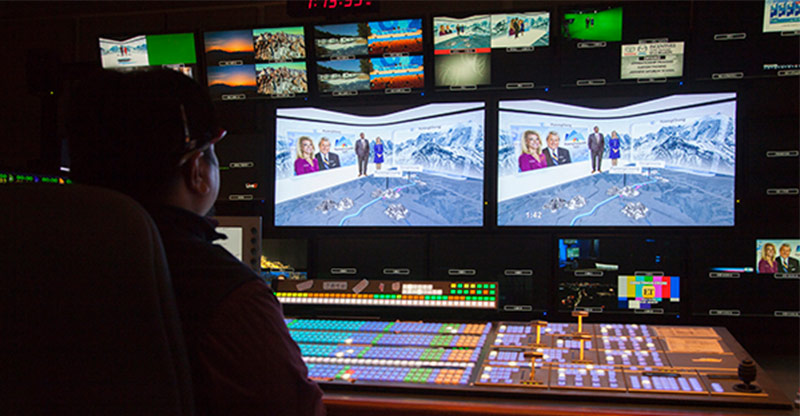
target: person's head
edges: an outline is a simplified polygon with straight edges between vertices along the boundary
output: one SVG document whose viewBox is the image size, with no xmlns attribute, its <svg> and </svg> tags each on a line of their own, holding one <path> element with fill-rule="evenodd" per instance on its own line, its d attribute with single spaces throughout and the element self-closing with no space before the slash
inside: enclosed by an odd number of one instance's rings
<svg viewBox="0 0 800 416">
<path fill-rule="evenodd" d="M 593 130 L 594 130 L 595 133 L 598 133 L 599 132 L 599 128 L 598 126 L 594 126 Z"/>
<path fill-rule="evenodd" d="M 540 153 L 541 149 L 541 141 L 538 132 L 531 130 L 527 130 L 522 134 L 521 147 L 522 153 L 529 154 Z"/>
<path fill-rule="evenodd" d="M 328 138 L 324 137 L 322 137 L 319 142 L 319 152 L 323 154 L 327 155 L 330 149 L 330 142 Z"/>
<path fill-rule="evenodd" d="M 180 207 L 204 215 L 211 209 L 219 191 L 219 168 L 213 144 L 225 135 L 217 125 L 212 101 L 202 87 L 181 73 L 160 68 L 155 71 L 123 73 L 100 70 L 76 85 L 71 92 L 66 124 L 70 151 L 71 175 L 75 182 L 109 188 L 126 193 L 144 204 L 166 204 Z"/>
<path fill-rule="evenodd" d="M 380 136 L 376 137 L 376 143 L 378 144 L 382 144 L 382 141 L 380 137 L 378 137 Z"/>
<path fill-rule="evenodd" d="M 775 246 L 771 243 L 767 243 L 763 246 L 762 251 L 762 259 L 773 260 L 775 257 L 776 251 Z"/>
<path fill-rule="evenodd" d="M 780 246 L 779 253 L 780 251 L 780 256 L 784 258 L 788 258 L 790 256 L 791 252 L 791 247 L 787 244 L 785 243 Z"/>
<path fill-rule="evenodd" d="M 360 138 L 363 139 L 365 139 L 365 135 L 364 132 L 361 132 L 360 134 Z"/>
<path fill-rule="evenodd" d="M 553 150 L 555 150 L 559 147 L 560 139 L 557 132 L 553 131 L 550 131 L 546 139 L 547 143 L 547 146 Z"/>
<path fill-rule="evenodd" d="M 618 134 L 615 130 L 611 132 L 612 139 L 613 138 L 617 138 L 618 136 Z"/>
<path fill-rule="evenodd" d="M 314 152 L 314 147 L 312 139 L 307 136 L 302 136 L 298 139 L 297 146 L 297 157 L 303 159 L 310 159 Z"/>
</svg>

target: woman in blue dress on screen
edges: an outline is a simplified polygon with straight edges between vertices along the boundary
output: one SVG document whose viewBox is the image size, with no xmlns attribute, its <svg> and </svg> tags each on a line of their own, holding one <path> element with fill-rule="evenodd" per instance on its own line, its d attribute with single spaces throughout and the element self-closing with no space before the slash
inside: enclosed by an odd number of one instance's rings
<svg viewBox="0 0 800 416">
<path fill-rule="evenodd" d="M 542 152 L 542 143 L 539 135 L 536 131 L 528 130 L 523 133 L 520 143 L 521 149 L 521 154 L 518 160 L 519 166 L 519 170 L 522 172 L 543 168 L 547 166 L 546 156 Z"/>
<path fill-rule="evenodd" d="M 620 140 L 616 131 L 611 131 L 611 137 L 608 143 L 609 147 L 609 157 L 611 160 L 613 166 L 617 166 L 618 160 L 620 157 Z"/>
<path fill-rule="evenodd" d="M 376 170 L 381 170 L 381 165 L 384 161 L 384 148 L 381 137 L 376 137 L 375 144 L 373 148 L 374 156 L 374 162 L 376 166 Z"/>
<path fill-rule="evenodd" d="M 295 173 L 297 175 L 302 175 L 307 173 L 316 172 L 319 170 L 318 161 L 313 157 L 314 153 L 314 145 L 312 140 L 306 136 L 302 136 L 298 139 L 297 150 L 297 158 L 294 163 Z"/>
</svg>

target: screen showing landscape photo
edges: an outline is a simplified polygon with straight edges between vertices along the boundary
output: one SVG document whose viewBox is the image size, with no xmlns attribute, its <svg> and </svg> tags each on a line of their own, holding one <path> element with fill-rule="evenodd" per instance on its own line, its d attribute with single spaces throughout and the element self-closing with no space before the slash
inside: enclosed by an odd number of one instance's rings
<svg viewBox="0 0 800 416">
<path fill-rule="evenodd" d="M 341 24 L 318 26 L 314 27 L 316 51 L 318 58 L 327 58 L 337 56 L 359 56 L 368 54 L 368 39 L 369 27 L 368 23 L 348 23 L 346 24 Z"/>
<path fill-rule="evenodd" d="M 495 14 L 491 15 L 491 48 L 537 47 L 549 45 L 549 40 L 550 18 L 548 12 L 531 12 L 523 13 Z"/>
<path fill-rule="evenodd" d="M 486 53 L 490 52 L 491 44 L 491 38 L 490 27 L 491 21 L 489 15 L 477 15 L 459 19 L 448 17 L 434 17 L 433 22 L 433 29 L 435 54 L 448 54 L 455 50 L 467 50 L 473 52 Z"/>
<path fill-rule="evenodd" d="M 499 103 L 498 128 L 498 226 L 734 226 L 736 134 L 736 93 L 711 93 L 674 95 L 614 108 L 594 108 L 541 100 L 503 101 Z"/>
<path fill-rule="evenodd" d="M 364 116 L 316 108 L 278 109 L 276 119 L 275 226 L 325 227 L 353 226 L 404 227 L 481 227 L 483 223 L 484 133 L 484 102 L 434 103 L 394 112 L 388 111 L 380 115 Z"/>
</svg>

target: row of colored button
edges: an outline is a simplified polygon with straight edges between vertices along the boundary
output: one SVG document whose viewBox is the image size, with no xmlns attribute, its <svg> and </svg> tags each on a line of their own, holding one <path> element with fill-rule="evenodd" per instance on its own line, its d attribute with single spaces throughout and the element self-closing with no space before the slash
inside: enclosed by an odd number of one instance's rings
<svg viewBox="0 0 800 416">
<path fill-rule="evenodd" d="M 460 334 L 487 334 L 491 328 L 491 324 L 457 323 L 433 323 L 411 322 L 371 321 L 320 320 L 310 319 L 287 319 L 286 322 L 289 329 L 344 331 L 381 332 L 408 333 L 437 333 Z"/>
<path fill-rule="evenodd" d="M 468 384 L 472 368 L 443 369 L 439 368 L 416 368 L 385 366 L 341 365 L 337 364 L 319 364 L 309 363 L 308 368 L 310 378 L 318 380 L 344 380 L 354 382 L 360 381 L 375 382 L 384 382 L 426 384 L 441 384 L 464 385 Z"/>
<path fill-rule="evenodd" d="M 441 361 L 458 362 L 476 362 L 480 354 L 480 350 L 469 348 L 464 349 L 442 348 L 387 347 L 319 344 L 300 343 L 302 357 L 328 357 L 403 360 Z"/>
<path fill-rule="evenodd" d="M 441 335 L 419 334 L 393 334 L 326 331 L 310 331 L 290 330 L 290 335 L 297 343 L 373 345 L 406 346 L 439 347 L 461 347 L 474 348 L 483 345 L 484 336 L 468 335 Z"/>
<path fill-rule="evenodd" d="M 333 299 L 366 300 L 440 300 L 481 301 L 496 301 L 495 291 L 482 290 L 459 290 L 459 294 L 454 296 L 455 291 L 449 295 L 416 295 L 394 294 L 366 294 L 344 293 L 293 292 L 276 292 L 275 296 L 282 301 L 291 301 L 296 298 Z"/>
</svg>

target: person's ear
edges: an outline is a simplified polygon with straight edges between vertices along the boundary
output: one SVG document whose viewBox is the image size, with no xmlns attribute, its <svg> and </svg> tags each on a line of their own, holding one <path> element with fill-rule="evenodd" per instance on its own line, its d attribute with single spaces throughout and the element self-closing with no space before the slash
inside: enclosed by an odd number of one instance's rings
<svg viewBox="0 0 800 416">
<path fill-rule="evenodd" d="M 208 164 L 203 162 L 203 158 L 204 152 L 198 152 L 190 157 L 184 166 L 184 179 L 187 187 L 192 193 L 199 194 L 205 194 L 210 191 L 211 185 L 209 182 L 209 168 Z"/>
</svg>

